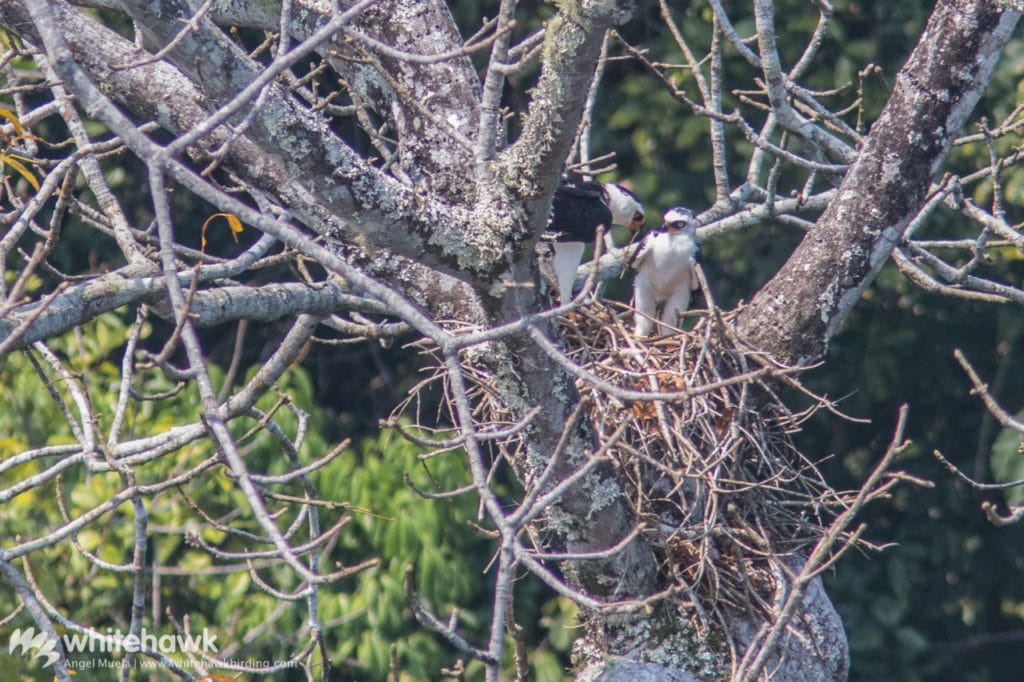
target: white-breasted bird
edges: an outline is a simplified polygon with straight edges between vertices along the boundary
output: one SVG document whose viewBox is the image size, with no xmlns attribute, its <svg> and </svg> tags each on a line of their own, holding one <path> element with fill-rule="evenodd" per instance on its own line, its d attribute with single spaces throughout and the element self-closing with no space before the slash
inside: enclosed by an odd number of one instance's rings
<svg viewBox="0 0 1024 682">
<path fill-rule="evenodd" d="M 654 327 L 654 319 L 660 319 L 658 334 L 663 335 L 669 332 L 665 326 L 678 327 L 678 316 L 689 307 L 692 292 L 699 288 L 699 282 L 694 269 L 699 260 L 700 249 L 696 239 L 696 224 L 693 212 L 683 207 L 674 207 L 664 213 L 664 230 L 647 235 L 639 246 L 632 264 L 638 272 L 634 281 L 635 334 L 642 338 L 650 335 Z M 659 305 L 663 308 L 660 318 L 655 318 Z"/>
<path fill-rule="evenodd" d="M 603 227 L 607 232 L 613 224 L 626 225 L 632 233 L 641 230 L 644 225 L 643 207 L 637 196 L 621 185 L 577 180 L 565 180 L 555 192 L 547 232 L 554 241 L 554 253 L 553 266 L 559 287 L 560 299 L 563 304 L 571 299 L 577 270 L 587 244 L 595 242 L 597 227 Z M 606 238 L 610 240 L 610 236 L 606 231 Z"/>
</svg>

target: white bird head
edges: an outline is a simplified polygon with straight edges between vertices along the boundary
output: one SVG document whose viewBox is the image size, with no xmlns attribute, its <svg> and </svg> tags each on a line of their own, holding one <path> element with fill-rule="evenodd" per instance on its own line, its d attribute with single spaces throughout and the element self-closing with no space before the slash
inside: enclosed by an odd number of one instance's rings
<svg viewBox="0 0 1024 682">
<path fill-rule="evenodd" d="M 629 190 L 620 185 L 612 183 L 605 183 L 604 188 L 608 197 L 608 204 L 612 214 L 612 223 L 627 226 L 631 232 L 637 232 L 643 229 L 645 222 L 644 209 L 638 197 Z"/>
<path fill-rule="evenodd" d="M 684 207 L 674 207 L 666 211 L 663 217 L 664 228 L 670 233 L 681 232 L 689 233 L 692 237 L 695 233 L 696 227 L 694 212 Z"/>
</svg>

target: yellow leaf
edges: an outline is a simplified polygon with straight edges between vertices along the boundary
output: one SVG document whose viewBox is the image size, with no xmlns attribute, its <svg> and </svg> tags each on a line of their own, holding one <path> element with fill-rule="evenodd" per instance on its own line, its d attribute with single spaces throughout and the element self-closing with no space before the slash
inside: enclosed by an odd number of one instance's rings
<svg viewBox="0 0 1024 682">
<path fill-rule="evenodd" d="M 0 117 L 6 119 L 12 123 L 19 137 L 24 134 L 24 130 L 17 115 L 13 112 L 0 106 Z"/>
<path fill-rule="evenodd" d="M 237 235 L 243 231 L 243 227 L 239 218 L 233 214 L 227 213 L 215 213 L 208 217 L 201 227 L 201 252 L 205 253 L 206 243 L 206 231 L 210 222 L 216 218 L 221 217 L 225 218 L 231 231 L 236 244 L 238 243 Z"/>
<path fill-rule="evenodd" d="M 37 192 L 40 188 L 39 182 L 27 167 L 10 155 L 2 155 L 0 158 L 0 163 L 8 165 L 12 168 L 28 181 Z"/>
<path fill-rule="evenodd" d="M 243 227 L 239 218 L 233 214 L 228 213 L 224 215 L 228 222 L 236 243 L 238 243 L 237 236 L 239 234 L 243 231 Z"/>
</svg>

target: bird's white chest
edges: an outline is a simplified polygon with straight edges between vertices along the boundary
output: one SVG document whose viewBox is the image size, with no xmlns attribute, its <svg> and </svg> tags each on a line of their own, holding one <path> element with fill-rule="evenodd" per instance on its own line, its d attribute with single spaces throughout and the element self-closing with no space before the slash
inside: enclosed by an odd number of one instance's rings
<svg viewBox="0 0 1024 682">
<path fill-rule="evenodd" d="M 689 235 L 678 233 L 662 233 L 653 236 L 649 245 L 645 250 L 643 262 L 638 273 L 638 277 L 644 278 L 659 300 L 668 296 L 679 287 L 691 284 L 693 265 L 693 257 L 697 249 L 695 241 Z"/>
</svg>

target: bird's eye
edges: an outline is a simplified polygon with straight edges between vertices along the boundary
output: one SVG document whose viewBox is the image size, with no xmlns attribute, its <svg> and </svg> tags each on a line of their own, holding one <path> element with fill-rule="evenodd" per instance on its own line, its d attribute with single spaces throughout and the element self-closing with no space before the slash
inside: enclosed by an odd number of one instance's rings
<svg viewBox="0 0 1024 682">
<path fill-rule="evenodd" d="M 640 212 L 636 212 L 633 217 L 633 222 L 638 223 L 643 223 L 644 221 L 644 214 Z"/>
</svg>

